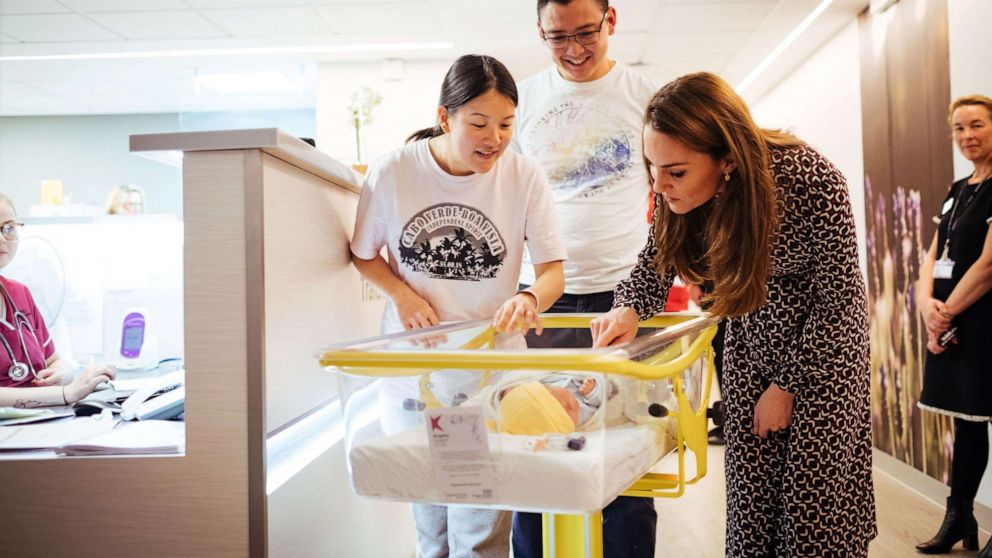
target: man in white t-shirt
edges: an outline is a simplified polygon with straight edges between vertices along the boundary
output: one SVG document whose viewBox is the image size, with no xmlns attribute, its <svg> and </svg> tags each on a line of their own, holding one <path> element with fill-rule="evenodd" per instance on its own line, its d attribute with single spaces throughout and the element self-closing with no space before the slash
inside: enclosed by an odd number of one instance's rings
<svg viewBox="0 0 992 558">
<path fill-rule="evenodd" d="M 648 79 L 607 57 L 608 40 L 616 28 L 617 12 L 606 0 L 537 0 L 538 32 L 555 62 L 547 69 L 517 84 L 519 95 L 512 146 L 541 164 L 551 184 L 558 222 L 569 258 L 564 264 L 565 293 L 548 312 L 606 312 L 612 308 L 614 286 L 629 274 L 648 235 L 649 188 L 640 144 L 644 111 L 656 88 Z M 603 510 L 605 557 L 654 557 L 656 515 L 651 498 L 620 497 Z M 514 518 L 513 535 L 514 555 L 518 558 L 541 557 L 542 528 L 540 514 L 517 513 Z M 590 347 L 591 337 L 586 330 L 546 330 L 541 337 L 528 336 L 529 346 Z M 522 267 L 520 285 L 529 285 L 535 280 L 527 264 Z"/>
</svg>

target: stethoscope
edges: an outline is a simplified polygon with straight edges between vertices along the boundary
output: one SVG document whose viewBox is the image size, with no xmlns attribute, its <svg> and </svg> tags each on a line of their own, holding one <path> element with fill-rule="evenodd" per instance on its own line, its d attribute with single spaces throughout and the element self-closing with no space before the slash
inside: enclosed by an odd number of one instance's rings
<svg viewBox="0 0 992 558">
<path fill-rule="evenodd" d="M 10 358 L 11 364 L 7 372 L 8 376 L 15 382 L 23 381 L 30 374 L 38 379 L 38 372 L 31 363 L 28 348 L 25 342 L 24 333 L 25 327 L 35 340 L 35 344 L 40 347 L 37 337 L 31 324 L 26 315 L 16 307 L 13 300 L 4 286 L 0 281 L 0 291 L 12 310 L 13 321 L 24 355 L 27 359 L 27 363 L 18 361 L 11 346 L 5 337 L 0 334 L 0 339 Z"/>
</svg>

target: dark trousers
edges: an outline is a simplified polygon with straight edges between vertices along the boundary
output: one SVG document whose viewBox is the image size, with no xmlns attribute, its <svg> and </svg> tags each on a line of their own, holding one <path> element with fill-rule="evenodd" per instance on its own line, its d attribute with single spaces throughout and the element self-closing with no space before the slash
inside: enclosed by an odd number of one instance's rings
<svg viewBox="0 0 992 558">
<path fill-rule="evenodd" d="M 603 509 L 603 542 L 604 558 L 653 558 L 655 551 L 657 516 L 652 498 L 630 497 L 620 496 Z M 515 512 L 513 517 L 512 544 L 515 558 L 541 558 L 543 554 L 543 540 L 542 515 L 537 513 Z M 531 333 L 527 335 L 528 348 L 590 348 L 593 340 L 588 329 L 547 329 L 540 337 Z M 547 312 L 552 313 L 597 313 L 609 311 L 613 303 L 613 291 L 583 295 L 563 294 Z"/>
</svg>

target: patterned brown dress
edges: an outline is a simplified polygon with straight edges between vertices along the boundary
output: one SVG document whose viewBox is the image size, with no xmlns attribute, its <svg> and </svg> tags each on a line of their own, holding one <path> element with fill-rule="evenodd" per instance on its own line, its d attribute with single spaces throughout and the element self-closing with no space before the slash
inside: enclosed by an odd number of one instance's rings
<svg viewBox="0 0 992 558">
<path fill-rule="evenodd" d="M 831 163 L 810 147 L 771 147 L 769 156 L 777 191 L 780 232 L 773 250 L 767 303 L 744 317 L 727 319 L 722 390 L 727 406 L 726 440 L 727 518 L 727 557 L 866 557 L 868 544 L 877 534 L 872 478 L 868 334 L 865 288 L 858 264 L 855 228 L 845 178 Z M 652 232 L 630 277 L 617 286 L 615 306 L 631 306 L 643 319 L 661 311 L 674 276 L 672 268 L 660 276 L 654 263 L 657 254 Z M 761 394 L 773 382 L 796 395 L 792 426 L 763 440 L 752 432 L 754 407 Z"/>
</svg>

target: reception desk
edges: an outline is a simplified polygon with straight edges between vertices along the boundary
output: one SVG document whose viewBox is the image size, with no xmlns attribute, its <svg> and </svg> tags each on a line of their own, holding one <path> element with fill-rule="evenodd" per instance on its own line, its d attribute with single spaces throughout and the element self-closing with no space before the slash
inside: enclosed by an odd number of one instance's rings
<svg viewBox="0 0 992 558">
<path fill-rule="evenodd" d="M 361 278 L 350 262 L 349 242 L 361 183 L 356 172 L 277 128 L 131 136 L 131 152 L 182 152 L 184 232 L 183 262 L 186 381 L 186 454 L 172 457 L 59 459 L 6 462 L 0 466 L 0 499 L 6 508 L 4 528 L 0 529 L 0 553 L 24 556 L 118 555 L 123 556 L 405 556 L 412 547 L 413 535 L 406 505 L 365 502 L 350 494 L 341 448 L 337 379 L 318 366 L 313 353 L 325 344 L 377 334 L 383 301 Z M 382 525 L 399 525 L 393 541 L 380 540 Z"/>
</svg>

